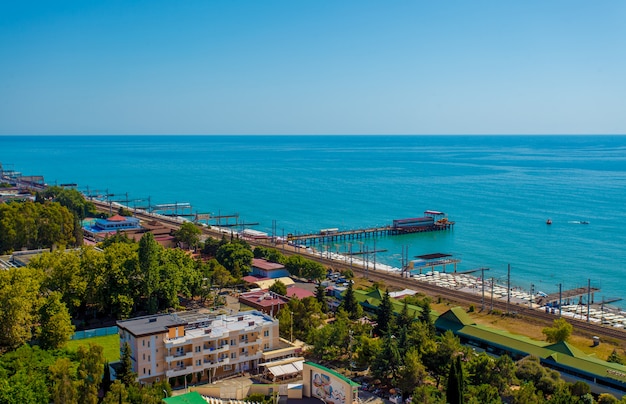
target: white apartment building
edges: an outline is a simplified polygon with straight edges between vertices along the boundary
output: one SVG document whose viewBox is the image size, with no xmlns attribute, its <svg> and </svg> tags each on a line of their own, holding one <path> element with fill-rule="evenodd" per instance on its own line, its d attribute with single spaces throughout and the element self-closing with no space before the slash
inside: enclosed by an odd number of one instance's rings
<svg viewBox="0 0 626 404">
<path fill-rule="evenodd" d="M 117 322 L 120 338 L 120 351 L 126 341 L 130 345 L 133 369 L 137 374 L 139 383 L 149 383 L 192 374 L 192 383 L 208 382 L 243 371 L 254 372 L 258 371 L 260 365 L 280 357 L 296 356 L 297 349 L 279 338 L 279 321 L 260 311 L 248 311 L 230 315 L 215 315 L 207 312 L 191 311 L 147 316 Z"/>
</svg>

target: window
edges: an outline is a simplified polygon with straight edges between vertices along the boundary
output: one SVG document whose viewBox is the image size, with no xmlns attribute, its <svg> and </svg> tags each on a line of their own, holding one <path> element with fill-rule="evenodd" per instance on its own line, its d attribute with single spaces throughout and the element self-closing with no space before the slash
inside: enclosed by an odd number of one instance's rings
<svg viewBox="0 0 626 404">
<path fill-rule="evenodd" d="M 231 365 L 224 365 L 223 368 L 226 372 L 227 371 L 231 370 Z"/>
<path fill-rule="evenodd" d="M 245 335 L 241 335 L 241 341 L 242 341 L 246 339 L 246 336 Z"/>
<path fill-rule="evenodd" d="M 245 348 L 241 348 L 241 353 L 244 353 L 245 352 Z"/>
<path fill-rule="evenodd" d="M 236 353 L 234 352 L 232 353 L 231 354 L 231 358 L 234 359 L 236 358 Z"/>
<path fill-rule="evenodd" d="M 142 341 L 142 346 L 145 346 L 145 340 Z"/>
<path fill-rule="evenodd" d="M 152 360 L 151 359 L 150 355 L 148 355 L 148 361 Z"/>
<path fill-rule="evenodd" d="M 200 352 L 201 348 L 200 346 L 196 346 L 195 348 L 195 352 Z"/>
<path fill-rule="evenodd" d="M 143 369 L 143 373 L 145 376 L 146 372 L 146 370 L 144 367 Z"/>
<path fill-rule="evenodd" d="M 231 339 L 230 341 L 230 345 L 235 345 L 236 343 L 235 339 Z"/>
<path fill-rule="evenodd" d="M 148 347 L 150 347 L 150 341 L 148 341 Z"/>
<path fill-rule="evenodd" d="M 151 375 L 151 369 L 148 369 L 148 375 Z"/>
<path fill-rule="evenodd" d="M 196 365 L 199 366 L 201 365 L 201 360 L 199 359 L 197 360 L 196 361 Z"/>
<path fill-rule="evenodd" d="M 269 335 L 269 330 L 265 330 L 263 335 L 266 337 L 270 336 Z"/>
<path fill-rule="evenodd" d="M 143 359 L 145 362 L 145 352 L 143 355 Z"/>
</svg>

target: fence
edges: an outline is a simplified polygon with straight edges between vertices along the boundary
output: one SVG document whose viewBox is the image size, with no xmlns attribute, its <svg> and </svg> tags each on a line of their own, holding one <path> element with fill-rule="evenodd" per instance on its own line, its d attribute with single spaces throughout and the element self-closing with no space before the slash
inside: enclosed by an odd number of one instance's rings
<svg viewBox="0 0 626 404">
<path fill-rule="evenodd" d="M 117 326 L 111 326 L 109 327 L 79 331 L 78 331 L 70 338 L 73 340 L 77 340 L 90 338 L 100 336 L 106 336 L 116 334 L 119 332 Z"/>
</svg>

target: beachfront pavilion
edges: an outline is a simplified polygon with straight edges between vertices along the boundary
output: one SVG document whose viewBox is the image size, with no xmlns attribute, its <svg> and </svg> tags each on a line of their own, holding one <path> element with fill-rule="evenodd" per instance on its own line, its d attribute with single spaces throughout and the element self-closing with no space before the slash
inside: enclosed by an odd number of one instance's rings
<svg viewBox="0 0 626 404">
<path fill-rule="evenodd" d="M 120 230 L 127 230 L 140 228 L 139 219 L 132 217 L 127 217 L 119 215 L 115 215 L 106 219 L 96 219 L 93 224 L 93 228 L 99 231 L 104 232 L 114 232 Z"/>
<path fill-rule="evenodd" d="M 587 354 L 565 342 L 551 344 L 544 341 L 538 341 L 522 336 L 513 334 L 474 323 L 462 308 L 458 307 L 451 309 L 444 313 L 436 320 L 435 325 L 438 331 L 443 332 L 450 330 L 464 343 L 486 351 L 494 355 L 508 354 L 513 360 L 518 360 L 530 355 L 537 357 L 542 365 L 555 370 L 568 382 L 583 381 L 591 387 L 591 391 L 597 394 L 610 393 L 617 397 L 623 396 L 626 392 L 626 366 L 601 360 L 592 355 Z"/>
</svg>

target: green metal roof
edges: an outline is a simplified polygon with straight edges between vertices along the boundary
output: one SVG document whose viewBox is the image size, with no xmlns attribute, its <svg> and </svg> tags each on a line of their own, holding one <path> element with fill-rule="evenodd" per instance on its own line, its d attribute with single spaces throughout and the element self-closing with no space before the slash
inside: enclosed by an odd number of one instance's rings
<svg viewBox="0 0 626 404">
<path fill-rule="evenodd" d="M 181 395 L 165 398 L 162 401 L 167 404 L 206 404 L 207 402 L 199 393 L 194 391 Z"/>
<path fill-rule="evenodd" d="M 355 300 L 365 308 L 375 310 L 379 307 L 381 301 L 384 294 L 379 289 L 375 288 L 370 290 L 354 290 Z M 392 309 L 395 314 L 399 314 L 402 310 L 404 305 L 403 301 L 391 298 Z M 409 315 L 414 316 L 418 316 L 422 313 L 422 308 L 416 305 L 407 304 L 407 306 Z M 439 317 L 439 313 L 437 311 L 431 310 L 431 318 L 434 322 Z"/>
<path fill-rule="evenodd" d="M 593 355 L 588 355 L 579 349 L 565 342 L 550 344 L 543 341 L 537 341 L 527 337 L 509 333 L 505 331 L 494 329 L 489 327 L 468 322 L 469 317 L 461 310 L 452 309 L 441 315 L 436 323 L 438 327 L 452 330 L 455 334 L 471 340 L 484 342 L 488 345 L 519 354 L 537 356 L 543 363 L 551 363 L 554 367 L 568 369 L 585 373 L 601 379 L 610 379 L 626 386 L 626 366 L 601 360 Z"/>
</svg>

